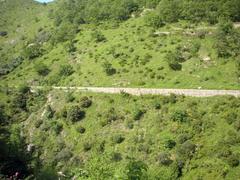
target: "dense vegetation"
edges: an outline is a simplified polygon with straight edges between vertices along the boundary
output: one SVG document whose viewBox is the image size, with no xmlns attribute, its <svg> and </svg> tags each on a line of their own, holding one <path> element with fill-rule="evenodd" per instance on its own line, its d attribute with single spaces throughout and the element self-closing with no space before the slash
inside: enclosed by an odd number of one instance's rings
<svg viewBox="0 0 240 180">
<path fill-rule="evenodd" d="M 202 1 L 192 0 L 60 0 L 47 4 L 40 4 L 31 0 L 0 0 L 0 112 L 0 178 L 43 179 L 73 178 L 78 179 L 128 179 L 132 180 L 153 179 L 240 179 L 240 135 L 240 99 L 232 97 L 193 98 L 173 95 L 165 97 L 159 96 L 145 96 L 135 97 L 125 93 L 118 95 L 103 95 L 99 94 L 67 92 L 52 90 L 48 86 L 111 86 L 142 87 L 228 89 L 240 89 L 240 0 L 206 0 Z M 42 90 L 31 91 L 30 86 L 44 86 Z"/>
<path fill-rule="evenodd" d="M 42 177 L 54 178 L 56 174 L 50 172 L 62 171 L 68 178 L 73 177 L 81 179 L 110 179 L 115 178 L 136 179 L 190 179 L 199 178 L 210 179 L 214 178 L 221 179 L 239 179 L 239 147 L 240 139 L 239 134 L 240 102 L 239 98 L 229 97 L 193 98 L 172 95 L 168 97 L 152 96 L 134 97 L 130 95 L 100 95 L 92 94 L 66 93 L 59 91 L 50 91 L 47 102 L 43 107 L 45 92 L 37 92 L 38 96 L 29 92 L 24 88 L 20 91 L 10 93 L 11 97 L 1 110 L 1 117 L 4 122 L 14 121 L 15 116 L 22 118 L 23 122 L 12 125 L 10 138 L 6 139 L 6 132 L 2 130 L 8 145 L 0 146 L 5 149 L 12 144 L 14 148 L 10 152 L 15 160 L 19 157 L 24 165 L 19 165 L 22 169 L 18 167 L 10 172 L 6 169 L 13 162 L 9 159 L 1 159 L 1 162 L 8 162 L 1 169 L 2 173 L 11 174 L 14 170 L 23 173 L 27 172 Z M 24 109 L 16 114 L 8 111 L 7 107 L 11 106 L 12 102 L 21 104 L 13 107 L 15 113 L 19 108 Z M 18 95 L 26 96 L 26 103 L 19 102 Z M 23 117 L 32 112 L 27 120 Z M 23 138 L 20 134 L 31 135 Z M 34 171 L 35 168 L 42 169 L 42 171 Z M 5 97 L 3 90 L 1 97 Z"/>
</svg>

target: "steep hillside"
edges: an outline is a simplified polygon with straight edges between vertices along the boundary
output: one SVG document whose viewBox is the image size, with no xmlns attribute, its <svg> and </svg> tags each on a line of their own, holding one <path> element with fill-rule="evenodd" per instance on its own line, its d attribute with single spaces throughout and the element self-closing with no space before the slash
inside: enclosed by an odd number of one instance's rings
<svg viewBox="0 0 240 180">
<path fill-rule="evenodd" d="M 184 0 L 58 0 L 45 5 L 31 0 L 0 0 L 0 153 L 0 179 L 38 179 L 42 180 L 69 179 L 89 179 L 93 180 L 118 179 L 134 180 L 157 179 L 161 180 L 240 179 L 240 98 L 231 96 L 216 96 L 207 98 L 178 96 L 172 94 L 168 96 L 160 96 L 146 95 L 134 96 L 122 91 L 117 94 L 106 94 L 77 91 L 77 87 L 117 87 L 193 89 L 206 93 L 200 89 L 235 90 L 235 94 L 240 94 L 240 0 L 208 0 L 202 1 Z"/>
<path fill-rule="evenodd" d="M 24 47 L 28 45 L 38 34 L 42 34 L 43 37 L 44 31 L 48 31 L 51 27 L 51 21 L 48 17 L 49 10 L 51 5 L 43 5 L 31 0 L 9 0 L 5 1 L 0 1 L 0 10 L 1 14 L 0 21 L 0 31 L 6 35 L 0 36 L 0 51 L 1 55 L 0 70 L 0 74 L 3 75 L 13 70 L 20 64 L 24 61 L 23 51 Z"/>
</svg>

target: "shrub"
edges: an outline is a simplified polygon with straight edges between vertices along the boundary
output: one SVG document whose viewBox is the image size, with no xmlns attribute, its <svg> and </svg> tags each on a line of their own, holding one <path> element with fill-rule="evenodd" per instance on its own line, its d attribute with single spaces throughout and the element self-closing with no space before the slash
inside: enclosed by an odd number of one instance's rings
<svg viewBox="0 0 240 180">
<path fill-rule="evenodd" d="M 45 117 L 48 119 L 53 118 L 55 112 L 51 107 L 50 105 L 47 105 L 45 112 Z"/>
<path fill-rule="evenodd" d="M 79 126 L 76 128 L 77 132 L 78 132 L 82 134 L 84 134 L 86 130 L 84 127 L 80 126 Z"/>
<path fill-rule="evenodd" d="M 83 150 L 86 152 L 91 150 L 92 146 L 92 144 L 88 142 L 85 142 L 83 145 Z"/>
<path fill-rule="evenodd" d="M 91 106 L 92 104 L 92 100 L 90 99 L 86 96 L 85 96 L 80 99 L 81 107 L 83 108 L 87 108 Z"/>
<path fill-rule="evenodd" d="M 68 53 L 71 53 L 76 51 L 78 49 L 74 46 L 74 42 L 72 41 L 70 41 L 66 43 L 65 48 Z"/>
<path fill-rule="evenodd" d="M 154 28 L 158 28 L 164 26 L 165 24 L 160 16 L 155 12 L 151 12 L 149 13 L 145 16 L 145 20 L 144 18 L 146 24 L 149 26 L 153 27 Z"/>
<path fill-rule="evenodd" d="M 63 42 L 74 39 L 74 37 L 77 31 L 77 27 L 75 25 L 71 24 L 66 21 L 66 23 L 62 23 L 61 25 L 56 28 L 55 29 L 53 33 L 52 34 L 52 42 L 54 43 Z"/>
<path fill-rule="evenodd" d="M 0 31 L 0 36 L 2 36 L 3 37 L 8 35 L 8 32 L 6 31 Z"/>
<path fill-rule="evenodd" d="M 34 69 L 35 67 L 35 70 L 39 75 L 44 76 L 48 75 L 50 71 L 46 65 L 42 63 L 37 63 L 39 64 L 35 64 Z"/>
<path fill-rule="evenodd" d="M 35 58 L 39 57 L 43 54 L 43 50 L 40 44 L 38 43 L 31 43 L 33 44 L 29 44 L 26 48 L 25 46 L 24 52 L 24 56 L 30 60 L 34 59 Z"/>
<path fill-rule="evenodd" d="M 240 37 L 240 33 L 234 29 L 233 24 L 232 22 L 228 21 L 221 21 L 218 27 L 218 28 L 216 36 L 216 42 L 215 47 L 217 48 L 217 52 L 219 57 L 227 58 L 232 56 L 236 56 L 240 55 L 239 50 L 240 46 L 240 42 L 238 40 Z"/>
<path fill-rule="evenodd" d="M 171 140 L 167 140 L 165 143 L 165 147 L 169 149 L 171 149 L 175 147 L 176 146 L 176 142 L 175 141 L 170 139 Z"/>
<path fill-rule="evenodd" d="M 61 65 L 59 71 L 59 75 L 62 76 L 69 76 L 73 74 L 74 72 L 73 67 L 70 65 Z"/>
<path fill-rule="evenodd" d="M 63 150 L 59 152 L 56 156 L 56 160 L 57 162 L 61 161 L 62 162 L 66 162 L 71 158 L 73 154 L 71 153 L 72 152 L 67 149 L 63 149 Z"/>
<path fill-rule="evenodd" d="M 197 146 L 190 141 L 187 141 L 185 142 L 179 147 L 178 152 L 181 156 L 186 157 L 193 157 L 191 156 L 195 153 L 196 147 Z"/>
<path fill-rule="evenodd" d="M 36 121 L 34 124 L 35 127 L 38 128 L 43 124 L 43 121 L 39 119 L 37 120 Z"/>
<path fill-rule="evenodd" d="M 106 37 L 99 31 L 96 31 L 92 32 L 91 36 L 94 41 L 98 43 L 99 42 L 101 42 L 106 41 Z"/>
<path fill-rule="evenodd" d="M 69 107 L 67 111 L 67 119 L 73 122 L 76 122 L 83 119 L 85 117 L 85 113 L 79 106 L 75 105 L 70 107 Z"/>
<path fill-rule="evenodd" d="M 122 135 L 120 134 L 116 134 L 118 135 L 114 135 L 112 138 L 112 141 L 117 144 L 118 144 L 122 143 L 125 139 L 126 138 Z"/>
<path fill-rule="evenodd" d="M 178 138 L 178 142 L 181 144 L 182 144 L 188 140 L 192 138 L 191 137 L 189 134 L 183 133 L 184 134 L 180 134 Z"/>
<path fill-rule="evenodd" d="M 56 122 L 52 125 L 53 132 L 54 131 L 57 135 L 61 133 L 60 132 L 63 130 L 63 124 Z"/>
<path fill-rule="evenodd" d="M 111 160 L 117 162 L 122 160 L 122 156 L 121 153 L 113 152 L 111 155 Z"/>
<path fill-rule="evenodd" d="M 223 118 L 227 121 L 228 124 L 230 124 L 234 123 L 237 119 L 237 115 L 233 110 L 231 111 L 227 111 L 223 114 Z"/>
<path fill-rule="evenodd" d="M 236 121 L 234 124 L 234 128 L 238 131 L 240 131 L 240 120 Z"/>
<path fill-rule="evenodd" d="M 136 109 L 133 114 L 133 119 L 136 120 L 140 120 L 146 112 L 145 110 L 137 109 Z"/>
<path fill-rule="evenodd" d="M 161 109 L 161 104 L 159 102 L 155 102 L 154 104 L 154 108 L 157 110 Z"/>
<path fill-rule="evenodd" d="M 175 111 L 171 116 L 171 119 L 174 121 L 183 122 L 187 122 L 188 118 L 188 115 L 186 111 L 180 110 Z"/>
<path fill-rule="evenodd" d="M 66 102 L 72 102 L 76 99 L 75 98 L 72 93 L 67 93 L 66 98 Z"/>
<path fill-rule="evenodd" d="M 145 163 L 141 161 L 132 160 L 127 164 L 126 169 L 127 176 L 129 180 L 134 180 L 147 179 L 147 173 L 148 167 Z"/>
<path fill-rule="evenodd" d="M 112 63 L 111 65 L 110 63 L 106 61 L 106 62 L 103 63 L 102 66 L 104 70 L 105 73 L 109 76 L 116 74 L 116 69 L 112 67 Z"/>
<path fill-rule="evenodd" d="M 169 153 L 163 152 L 164 153 L 160 153 L 158 157 L 158 161 L 163 165 L 167 166 L 171 164 L 173 161 L 172 161 Z"/>
<path fill-rule="evenodd" d="M 239 159 L 240 159 L 238 155 L 234 154 L 231 154 L 231 155 L 227 157 L 227 161 L 228 163 L 231 167 L 235 167 L 239 165 L 240 161 Z"/>
<path fill-rule="evenodd" d="M 18 89 L 18 92 L 21 94 L 26 94 L 30 92 L 30 87 L 29 86 L 25 84 L 21 84 Z"/>
<path fill-rule="evenodd" d="M 12 101 L 12 106 L 15 108 L 19 108 L 26 111 L 27 109 L 27 96 L 23 94 L 19 94 L 15 95 Z"/>
</svg>

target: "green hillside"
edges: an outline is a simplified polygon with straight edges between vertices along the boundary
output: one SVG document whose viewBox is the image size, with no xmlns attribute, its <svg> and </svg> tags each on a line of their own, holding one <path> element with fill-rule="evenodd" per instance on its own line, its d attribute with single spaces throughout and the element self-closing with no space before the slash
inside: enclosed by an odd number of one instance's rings
<svg viewBox="0 0 240 180">
<path fill-rule="evenodd" d="M 19 179 L 84 179 L 103 180 L 107 179 L 152 180 L 170 180 L 181 179 L 185 180 L 240 179 L 240 98 L 229 96 L 202 97 L 168 96 L 134 96 L 123 92 L 119 95 L 57 90 L 52 86 L 69 87 L 131 87 L 154 88 L 197 89 L 240 90 L 240 4 L 238 0 L 207 0 L 203 1 L 185 0 L 60 0 L 45 5 L 31 0 L 0 0 L 0 149 L 0 179 L 14 178 Z M 36 91 L 35 86 L 41 87 Z"/>
</svg>

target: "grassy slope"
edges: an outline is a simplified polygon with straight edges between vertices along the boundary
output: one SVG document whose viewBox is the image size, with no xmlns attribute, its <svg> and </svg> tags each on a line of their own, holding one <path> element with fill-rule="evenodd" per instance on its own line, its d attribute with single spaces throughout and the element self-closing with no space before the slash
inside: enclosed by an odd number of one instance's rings
<svg viewBox="0 0 240 180">
<path fill-rule="evenodd" d="M 194 36 L 183 35 L 181 31 L 177 31 L 172 27 L 180 27 L 181 23 L 159 29 L 159 31 L 169 31 L 174 33 L 168 36 L 150 37 L 151 28 L 144 26 L 143 17 L 139 18 L 131 19 L 123 23 L 118 27 L 112 28 L 113 25 L 105 24 L 101 26 L 97 27 L 107 38 L 107 42 L 95 43 L 91 38 L 91 34 L 96 27 L 91 25 L 82 26 L 82 31 L 75 37 L 78 42 L 74 45 L 78 48 L 75 54 L 69 55 L 64 48 L 64 44 L 60 44 L 47 54 L 39 58 L 34 60 L 34 62 L 42 62 L 48 65 L 52 71 L 48 77 L 42 78 L 37 75 L 33 68 L 34 63 L 27 61 L 7 77 L 5 82 L 11 84 L 15 84 L 24 80 L 30 82 L 35 80 L 39 84 L 44 84 L 52 76 L 57 73 L 59 66 L 64 63 L 69 63 L 73 65 L 76 72 L 71 76 L 58 82 L 58 85 L 89 86 L 115 86 L 146 87 L 179 88 L 197 88 L 199 87 L 213 89 L 239 89 L 240 87 L 236 74 L 236 67 L 234 61 L 230 59 L 226 60 L 222 60 L 216 57 L 216 53 L 214 49 L 214 39 L 213 35 L 209 35 L 204 39 L 200 39 Z M 183 70 L 178 72 L 170 70 L 164 58 L 167 51 L 171 50 L 179 44 L 182 45 L 196 41 L 201 42 L 201 48 L 198 53 L 198 57 L 194 57 L 183 63 Z M 110 61 L 119 73 L 112 76 L 108 76 L 103 72 L 102 63 L 106 60 Z M 140 56 L 140 62 L 146 54 L 150 54 L 152 57 L 147 65 L 136 65 L 133 59 L 136 55 Z M 123 53 L 126 55 L 115 59 L 109 52 L 112 47 L 115 47 L 117 53 Z M 201 59 L 210 56 L 211 62 L 203 62 Z M 132 47 L 135 52 L 129 52 Z M 159 70 L 160 66 L 165 69 Z M 124 62 L 123 66 L 119 65 Z"/>
<path fill-rule="evenodd" d="M 40 28 L 49 29 L 51 26 L 51 21 L 47 18 L 49 10 L 52 5 L 45 6 L 34 1 L 30 0 L 9 0 L 5 1 L 0 1 L 0 10 L 1 14 L 0 21 L 0 27 L 1 31 L 8 31 L 8 35 L 5 37 L 0 37 L 0 47 L 2 48 L 0 52 L 6 58 L 2 58 L 0 63 L 3 64 L 8 63 L 13 57 L 17 57 L 21 54 L 22 48 L 26 43 L 26 42 L 34 37 Z"/>
<path fill-rule="evenodd" d="M 156 177 L 164 179 L 175 179 L 176 158 L 178 158 L 178 150 L 181 145 L 178 140 L 181 133 L 186 133 L 192 136 L 191 141 L 197 145 L 197 150 L 192 159 L 187 160 L 183 172 L 183 179 L 224 179 L 224 173 L 226 173 L 226 179 L 236 179 L 240 178 L 239 167 L 232 168 L 227 163 L 219 154 L 226 146 L 234 152 L 239 152 L 239 143 L 232 144 L 228 147 L 226 144 L 232 142 L 230 132 L 234 130 L 233 125 L 229 125 L 223 117 L 226 112 L 231 109 L 240 116 L 240 111 L 239 106 L 229 107 L 230 104 L 239 104 L 239 99 L 224 97 L 202 98 L 186 98 L 178 97 L 176 103 L 166 103 L 166 98 L 158 96 L 131 97 L 125 97 L 118 95 L 74 94 L 75 101 L 71 103 L 66 102 L 66 94 L 58 91 L 53 91 L 50 103 L 53 109 L 56 111 L 55 118 L 51 119 L 40 118 L 44 108 L 41 109 L 25 122 L 25 129 L 27 134 L 32 134 L 28 139 L 29 143 L 33 143 L 38 147 L 44 147 L 41 158 L 47 165 L 51 160 L 56 159 L 56 166 L 58 170 L 73 170 L 77 167 L 87 170 L 91 169 L 95 172 L 103 168 L 105 172 L 111 172 L 117 177 L 123 178 L 126 164 L 130 156 L 143 161 L 149 166 L 148 174 L 153 178 Z M 64 105 L 70 105 L 77 104 L 82 96 L 90 96 L 93 101 L 93 105 L 86 110 L 86 117 L 81 121 L 73 124 L 58 115 L 62 110 Z M 189 117 L 189 121 L 185 123 L 175 122 L 171 119 L 171 115 L 177 110 L 187 110 Z M 166 166 L 161 165 L 157 159 L 160 152 L 169 152 L 173 160 L 173 164 Z M 121 118 L 103 127 L 101 122 L 106 120 L 106 115 L 112 107 L 115 109 L 115 114 Z M 145 109 L 146 113 L 140 121 L 133 121 L 133 113 L 136 108 Z M 116 144 L 112 141 L 112 137 L 117 134 L 121 134 L 126 138 L 121 144 Z M 166 141 L 170 139 L 177 141 L 177 146 L 170 150 L 165 147 Z M 55 124 L 63 124 L 63 131 L 58 135 L 56 135 L 54 129 Z M 111 159 L 113 153 L 121 153 L 122 159 L 118 163 Z M 60 154 L 66 150 L 73 153 L 73 157 L 67 158 Z M 83 148 L 85 143 L 92 143 L 92 149 L 86 152 Z M 82 135 L 75 129 L 79 126 L 86 128 L 86 132 Z M 99 152 L 99 146 L 105 141 L 105 151 L 103 154 Z M 153 105 L 157 102 L 163 105 L 161 110 L 156 110 Z M 40 121 L 43 121 L 38 129 L 34 126 Z M 127 125 L 131 123 L 135 126 L 132 129 Z M 95 176 L 93 173 L 90 178 Z"/>
</svg>

